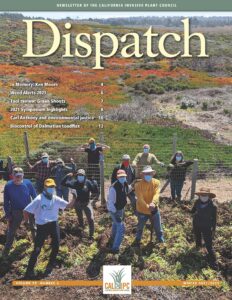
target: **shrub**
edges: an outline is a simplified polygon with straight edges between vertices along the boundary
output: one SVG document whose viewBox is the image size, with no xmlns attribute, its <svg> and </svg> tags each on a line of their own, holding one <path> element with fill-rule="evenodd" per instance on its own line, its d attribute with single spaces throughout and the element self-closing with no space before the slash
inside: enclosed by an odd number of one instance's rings
<svg viewBox="0 0 232 300">
<path fill-rule="evenodd" d="M 207 111 L 208 109 L 208 103 L 207 102 L 203 102 L 202 106 L 202 110 Z"/>
</svg>

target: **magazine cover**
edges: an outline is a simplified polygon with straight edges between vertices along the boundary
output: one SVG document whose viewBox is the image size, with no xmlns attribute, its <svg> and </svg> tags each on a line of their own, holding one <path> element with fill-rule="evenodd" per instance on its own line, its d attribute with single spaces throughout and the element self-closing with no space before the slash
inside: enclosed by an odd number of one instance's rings
<svg viewBox="0 0 232 300">
<path fill-rule="evenodd" d="M 232 242 L 231 229 L 232 193 L 232 5 L 226 1 L 158 1 L 80 1 L 55 0 L 34 2 L 10 0 L 0 4 L 0 258 L 0 287 L 1 299 L 141 299 L 231 299 L 232 267 Z"/>
</svg>

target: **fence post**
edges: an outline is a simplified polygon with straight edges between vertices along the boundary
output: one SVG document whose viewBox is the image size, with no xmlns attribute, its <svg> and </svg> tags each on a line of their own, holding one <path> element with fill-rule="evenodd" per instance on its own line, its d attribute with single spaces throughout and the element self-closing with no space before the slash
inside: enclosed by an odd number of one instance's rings
<svg viewBox="0 0 232 300">
<path fill-rule="evenodd" d="M 196 185 L 198 173 L 198 159 L 194 159 L 194 162 L 192 174 L 192 179 L 191 192 L 191 196 L 190 200 L 193 200 L 194 198 L 195 193 L 196 189 Z"/>
<path fill-rule="evenodd" d="M 29 148 L 28 137 L 27 132 L 24 132 L 24 141 L 26 156 L 28 160 L 30 155 Z"/>
<path fill-rule="evenodd" d="M 177 146 L 176 148 L 177 144 L 177 133 L 174 133 L 173 138 L 173 145 L 172 149 L 173 155 L 177 152 L 176 151 Z"/>
<path fill-rule="evenodd" d="M 105 200 L 105 194 L 104 177 L 104 154 L 102 153 L 100 157 L 100 191 L 101 201 L 101 205 L 104 206 L 106 201 Z M 101 131 L 100 136 L 100 143 L 103 143 L 104 141 L 103 131 L 102 133 Z"/>
</svg>

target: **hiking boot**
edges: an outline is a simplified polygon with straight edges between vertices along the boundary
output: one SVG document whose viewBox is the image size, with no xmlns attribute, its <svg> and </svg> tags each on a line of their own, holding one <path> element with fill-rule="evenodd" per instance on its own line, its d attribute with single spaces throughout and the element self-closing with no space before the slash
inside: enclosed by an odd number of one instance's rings
<svg viewBox="0 0 232 300">
<path fill-rule="evenodd" d="M 93 236 L 89 236 L 88 239 L 89 242 L 93 243 L 94 241 L 94 237 Z"/>
<path fill-rule="evenodd" d="M 137 239 L 135 239 L 131 245 L 136 247 L 140 247 L 141 243 L 141 241 Z"/>
<path fill-rule="evenodd" d="M 107 247 L 106 247 L 103 249 L 101 250 L 107 253 L 116 254 L 120 253 L 119 252 L 119 249 L 115 249 Z"/>
<path fill-rule="evenodd" d="M 53 262 L 49 262 L 46 267 L 45 274 L 47 275 L 51 274 L 53 270 L 55 267 L 55 263 Z"/>
<path fill-rule="evenodd" d="M 35 278 L 35 275 L 34 270 L 30 270 L 32 271 L 26 271 L 26 272 L 23 278 L 25 280 L 30 280 Z"/>
<path fill-rule="evenodd" d="M 111 250 L 110 248 L 108 252 L 112 254 L 118 254 L 119 253 L 119 249 L 115 249 L 111 248 Z"/>
<path fill-rule="evenodd" d="M 216 271 L 218 271 L 219 267 L 217 261 L 210 261 L 209 264 L 212 269 Z"/>
</svg>

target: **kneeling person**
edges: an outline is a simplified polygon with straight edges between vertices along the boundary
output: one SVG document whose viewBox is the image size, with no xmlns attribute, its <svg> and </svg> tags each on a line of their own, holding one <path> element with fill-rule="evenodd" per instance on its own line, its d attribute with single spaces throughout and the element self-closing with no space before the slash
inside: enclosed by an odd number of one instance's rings
<svg viewBox="0 0 232 300">
<path fill-rule="evenodd" d="M 59 250 L 60 238 L 60 231 L 58 222 L 59 210 L 60 209 L 70 208 L 74 206 L 75 198 L 69 203 L 59 197 L 55 195 L 55 187 L 56 185 L 53 179 L 47 178 L 44 183 L 44 191 L 35 198 L 29 205 L 25 207 L 24 212 L 24 217 L 26 222 L 29 218 L 29 214 L 33 214 L 35 218 L 35 222 L 37 226 L 37 231 L 35 239 L 34 249 L 31 255 L 28 265 L 26 273 L 26 277 L 30 277 L 34 275 L 34 267 L 37 261 L 38 256 L 44 243 L 46 238 L 50 235 L 52 242 L 52 249 L 47 269 L 52 268 Z"/>
</svg>

